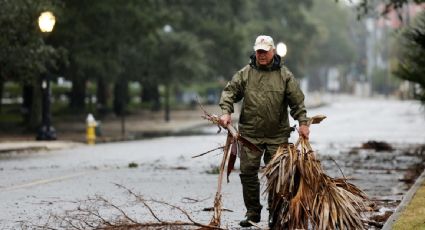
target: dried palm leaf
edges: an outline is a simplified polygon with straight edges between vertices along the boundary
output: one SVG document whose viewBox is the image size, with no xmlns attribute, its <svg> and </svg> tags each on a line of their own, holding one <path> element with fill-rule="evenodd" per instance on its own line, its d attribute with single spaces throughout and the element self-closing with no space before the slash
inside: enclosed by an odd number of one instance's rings
<svg viewBox="0 0 425 230">
<path fill-rule="evenodd" d="M 273 229 L 363 229 L 362 212 L 366 209 L 367 195 L 354 185 L 348 182 L 343 178 L 333 178 L 326 175 L 310 144 L 307 140 L 300 138 L 295 146 L 292 144 L 287 144 L 281 145 L 270 162 L 266 167 L 263 177 L 267 178 L 266 188 L 264 192 L 269 194 L 272 198 L 271 209 L 272 217 L 274 225 Z M 315 119 L 311 119 L 310 123 L 319 123 L 325 116 L 316 116 Z"/>
<path fill-rule="evenodd" d="M 224 152 L 221 164 L 219 170 L 219 174 L 217 191 L 215 196 L 214 205 L 214 214 L 209 226 L 220 226 L 221 218 L 222 205 L 221 198 L 222 197 L 221 192 L 222 183 L 224 172 L 225 167 L 227 164 L 227 180 L 229 183 L 229 176 L 234 166 L 237 157 L 238 145 L 241 144 L 249 148 L 254 151 L 262 152 L 262 150 L 240 135 L 238 131 L 230 124 L 225 125 L 227 126 L 222 126 L 219 116 L 207 112 L 199 102 L 199 104 L 201 109 L 204 113 L 203 118 L 208 120 L 215 124 L 219 127 L 219 132 L 221 131 L 221 127 L 225 128 L 229 132 L 224 147 Z"/>
<path fill-rule="evenodd" d="M 217 125 L 219 129 L 218 134 L 221 130 L 221 127 L 225 128 L 233 137 L 235 140 L 239 142 L 253 151 L 262 152 L 262 149 L 261 149 L 242 136 L 240 134 L 231 124 L 226 124 L 228 125 L 224 126 L 221 124 L 219 116 L 215 114 L 208 113 L 203 107 L 199 102 L 199 104 L 201 109 L 204 113 L 203 118 L 212 122 L 212 123 Z"/>
<path fill-rule="evenodd" d="M 226 142 L 224 148 L 224 152 L 222 160 L 220 165 L 219 172 L 218 184 L 214 202 L 214 213 L 212 219 L 209 224 L 211 226 L 220 226 L 221 222 L 221 216 L 222 206 L 221 197 L 222 197 L 221 193 L 222 183 L 224 172 L 225 167 L 229 157 L 231 150 L 231 144 L 233 140 L 233 136 L 229 133 L 227 137 Z"/>
<path fill-rule="evenodd" d="M 214 226 L 219 227 L 221 223 L 221 218 L 222 204 L 221 197 L 222 197 L 221 193 L 217 192 L 215 198 L 214 203 L 214 207 L 213 209 L 214 213 L 212 218 L 209 224 L 209 226 Z"/>
<path fill-rule="evenodd" d="M 227 183 L 229 183 L 230 182 L 229 177 L 231 173 L 234 168 L 234 167 L 237 157 L 239 149 L 238 143 L 236 139 L 233 139 L 233 141 L 230 148 L 231 148 L 229 156 L 229 159 L 227 165 Z"/>
</svg>

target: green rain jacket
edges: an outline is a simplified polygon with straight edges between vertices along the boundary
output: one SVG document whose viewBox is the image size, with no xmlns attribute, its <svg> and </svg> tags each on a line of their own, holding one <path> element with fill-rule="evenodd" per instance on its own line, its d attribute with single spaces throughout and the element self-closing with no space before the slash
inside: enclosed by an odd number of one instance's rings
<svg viewBox="0 0 425 230">
<path fill-rule="evenodd" d="M 272 64 L 266 68 L 260 68 L 256 66 L 255 54 L 251 58 L 251 63 L 237 72 L 223 90 L 219 104 L 223 113 L 230 114 L 234 112 L 233 104 L 238 102 L 243 99 L 239 121 L 239 130 L 240 134 L 255 144 L 277 144 L 286 143 L 290 135 L 291 129 L 288 118 L 288 108 L 289 106 L 291 116 L 301 124 L 305 124 L 308 120 L 304 103 L 304 95 L 292 73 L 287 68 L 282 65 L 279 56 L 275 54 Z"/>
</svg>

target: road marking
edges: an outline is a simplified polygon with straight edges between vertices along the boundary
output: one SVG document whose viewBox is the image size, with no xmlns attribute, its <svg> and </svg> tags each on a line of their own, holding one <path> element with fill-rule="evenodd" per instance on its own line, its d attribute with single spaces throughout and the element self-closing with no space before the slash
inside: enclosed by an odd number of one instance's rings
<svg viewBox="0 0 425 230">
<path fill-rule="evenodd" d="M 19 185 L 12 186 L 3 188 L 0 188 L 0 192 L 7 191 L 15 190 L 30 187 L 45 184 L 61 181 L 68 179 L 69 179 L 83 175 L 88 174 L 88 172 L 80 172 L 82 173 L 77 173 L 54 178 L 38 180 L 32 182 Z"/>
</svg>

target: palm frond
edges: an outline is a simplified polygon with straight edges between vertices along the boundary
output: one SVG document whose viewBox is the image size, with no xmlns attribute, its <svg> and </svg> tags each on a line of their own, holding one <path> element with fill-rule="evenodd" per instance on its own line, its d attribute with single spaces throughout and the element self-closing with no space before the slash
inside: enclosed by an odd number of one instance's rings
<svg viewBox="0 0 425 230">
<path fill-rule="evenodd" d="M 266 188 L 264 192 L 272 196 L 272 202 L 271 207 L 273 218 L 275 224 L 273 229 L 352 229 L 360 229 L 364 228 L 362 220 L 362 213 L 365 209 L 368 198 L 366 194 L 354 185 L 348 182 L 343 178 L 333 178 L 325 174 L 324 170 L 307 140 L 301 138 L 299 148 L 291 144 L 287 144 L 281 145 L 272 159 L 266 167 L 263 177 L 267 178 Z"/>
</svg>

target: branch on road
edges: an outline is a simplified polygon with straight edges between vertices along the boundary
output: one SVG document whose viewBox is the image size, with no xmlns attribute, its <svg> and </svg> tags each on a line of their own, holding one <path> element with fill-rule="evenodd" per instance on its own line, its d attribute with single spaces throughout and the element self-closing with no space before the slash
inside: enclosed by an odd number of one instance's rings
<svg viewBox="0 0 425 230">
<path fill-rule="evenodd" d="M 45 230 L 66 229 L 80 230 L 93 229 L 118 230 L 119 229 L 197 229 L 207 230 L 211 229 L 218 230 L 224 230 L 224 228 L 201 223 L 196 221 L 187 211 L 180 207 L 166 202 L 153 199 L 147 199 L 128 188 L 119 184 L 115 184 L 118 188 L 123 189 L 135 200 L 131 199 L 124 205 L 119 205 L 100 195 L 96 195 L 85 200 L 79 201 L 75 209 L 65 211 L 63 214 L 58 214 L 52 213 L 44 224 L 25 222 L 21 222 L 22 229 L 41 229 Z M 154 206 L 176 211 L 186 217 L 187 221 L 175 220 L 165 220 L 165 218 L 161 218 L 155 210 Z M 136 212 L 132 215 L 127 210 L 134 208 L 138 208 L 141 203 L 149 214 L 145 216 L 146 211 Z M 135 216 L 143 216 L 144 220 L 138 220 Z M 153 220 L 145 220 L 150 215 Z"/>
</svg>

